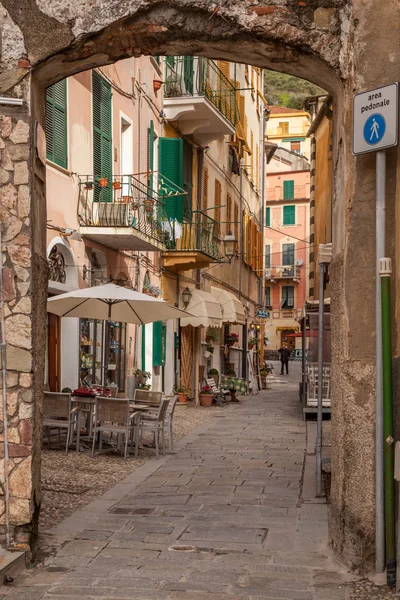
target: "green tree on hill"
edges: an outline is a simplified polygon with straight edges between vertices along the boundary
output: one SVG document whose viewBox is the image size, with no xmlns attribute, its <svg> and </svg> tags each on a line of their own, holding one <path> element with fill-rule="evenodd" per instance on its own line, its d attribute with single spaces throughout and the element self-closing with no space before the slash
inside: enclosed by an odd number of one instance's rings
<svg viewBox="0 0 400 600">
<path fill-rule="evenodd" d="M 321 95 L 326 93 L 322 88 L 310 82 L 287 74 L 266 70 L 264 78 L 264 94 L 269 104 L 301 110 L 304 104 L 305 98 L 309 96 Z"/>
</svg>

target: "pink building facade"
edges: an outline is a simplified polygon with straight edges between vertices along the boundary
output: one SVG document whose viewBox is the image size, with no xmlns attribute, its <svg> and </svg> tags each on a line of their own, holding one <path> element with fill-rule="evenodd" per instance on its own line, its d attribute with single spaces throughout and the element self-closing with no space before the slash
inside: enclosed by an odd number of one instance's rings
<svg viewBox="0 0 400 600">
<path fill-rule="evenodd" d="M 307 294 L 307 284 L 309 276 L 308 258 L 309 254 L 309 236 L 310 222 L 309 218 L 310 202 L 310 170 L 297 171 L 286 170 L 279 172 L 275 171 L 267 174 L 266 212 L 265 217 L 265 295 L 269 316 L 266 321 L 265 350 L 276 351 L 284 342 L 293 350 L 301 348 L 301 338 L 289 335 L 299 332 L 299 320 Z"/>
</svg>

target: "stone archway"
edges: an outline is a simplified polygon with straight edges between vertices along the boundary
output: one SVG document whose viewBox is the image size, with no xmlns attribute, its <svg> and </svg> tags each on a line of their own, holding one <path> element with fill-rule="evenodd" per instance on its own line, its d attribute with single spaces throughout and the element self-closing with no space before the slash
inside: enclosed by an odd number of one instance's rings
<svg viewBox="0 0 400 600">
<path fill-rule="evenodd" d="M 351 101 L 354 92 L 398 79 L 397 65 L 400 61 L 400 46 L 396 36 L 400 23 L 400 17 L 396 0 L 389 0 L 376 11 L 372 0 L 361 3 L 347 0 L 261 1 L 256 4 L 248 0 L 222 0 L 218 2 L 187 0 L 161 3 L 157 0 L 104 0 L 92 7 L 80 0 L 70 0 L 67 4 L 32 0 L 1 0 L 3 10 L 0 94 L 23 101 L 3 105 L 0 179 L 18 210 L 2 204 L 2 219 L 7 221 L 5 267 L 18 283 L 18 268 L 28 270 L 30 285 L 18 288 L 17 298 L 35 296 L 29 313 L 25 348 L 9 338 L 8 367 L 20 377 L 15 388 L 23 407 L 29 396 L 37 408 L 27 420 L 34 428 L 33 444 L 25 444 L 32 455 L 32 488 L 26 490 L 22 512 L 20 498 L 11 498 L 13 532 L 17 543 L 27 542 L 40 500 L 38 489 L 41 432 L 40 416 L 43 334 L 47 280 L 44 236 L 45 212 L 43 123 L 44 119 L 44 88 L 62 78 L 83 70 L 141 54 L 188 54 L 248 63 L 289 73 L 312 80 L 330 92 L 335 101 L 334 154 L 335 176 L 333 209 L 334 257 L 332 268 L 332 320 L 337 324 L 333 336 L 333 370 L 336 375 L 334 394 L 334 443 L 331 524 L 331 540 L 334 548 L 349 565 L 370 567 L 373 559 L 374 521 L 374 335 L 364 336 L 370 327 L 369 311 L 374 304 L 374 192 L 373 159 L 367 156 L 356 159 L 350 153 Z M 394 191 L 389 197 L 388 220 L 391 224 L 388 250 L 394 255 L 395 225 Z M 395 191 L 397 152 L 396 148 L 389 153 L 389 175 Z M 19 436 L 23 423 L 15 422 L 15 435 Z M 394 347 L 398 344 L 396 327 Z M 21 369 L 22 352 L 26 358 Z"/>
</svg>

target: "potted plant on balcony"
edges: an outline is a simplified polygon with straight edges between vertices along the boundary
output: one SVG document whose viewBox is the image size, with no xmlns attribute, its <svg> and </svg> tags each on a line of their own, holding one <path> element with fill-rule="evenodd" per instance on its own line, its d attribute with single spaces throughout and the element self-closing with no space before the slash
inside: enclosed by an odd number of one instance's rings
<svg viewBox="0 0 400 600">
<path fill-rule="evenodd" d="M 212 404 L 213 397 L 213 393 L 211 387 L 207 385 L 204 385 L 201 390 L 199 395 L 200 401 L 200 405 L 203 407 L 210 407 Z"/>
<path fill-rule="evenodd" d="M 115 180 L 112 184 L 114 190 L 120 190 L 122 187 L 122 185 L 120 181 L 118 179 L 116 182 Z"/>
<path fill-rule="evenodd" d="M 147 213 L 152 213 L 154 209 L 154 200 L 147 198 L 144 202 L 144 208 Z"/>
<path fill-rule="evenodd" d="M 219 342 L 220 338 L 220 331 L 218 328 L 214 327 L 208 327 L 206 334 L 206 341 L 207 343 L 214 342 Z"/>
<path fill-rule="evenodd" d="M 108 183 L 108 178 L 104 177 L 100 177 L 98 180 L 100 187 L 105 188 L 103 187 L 107 187 Z"/>
<path fill-rule="evenodd" d="M 161 87 L 163 83 L 163 81 L 159 79 L 153 79 L 153 87 L 154 91 L 158 91 Z"/>
<path fill-rule="evenodd" d="M 235 333 L 230 333 L 228 337 L 227 338 L 226 345 L 230 347 L 232 346 L 239 341 L 239 335 Z"/>
<path fill-rule="evenodd" d="M 219 372 L 217 369 L 213 368 L 208 371 L 208 376 L 209 378 L 213 378 L 216 384 L 217 386 L 219 382 Z"/>
<path fill-rule="evenodd" d="M 174 392 L 178 397 L 178 402 L 182 403 L 186 403 L 188 399 L 188 389 L 185 387 L 181 385 L 182 386 L 175 386 L 173 390 Z"/>
<path fill-rule="evenodd" d="M 86 183 L 85 181 L 84 188 L 86 190 L 92 190 L 93 188 L 93 181 L 87 181 Z"/>
</svg>

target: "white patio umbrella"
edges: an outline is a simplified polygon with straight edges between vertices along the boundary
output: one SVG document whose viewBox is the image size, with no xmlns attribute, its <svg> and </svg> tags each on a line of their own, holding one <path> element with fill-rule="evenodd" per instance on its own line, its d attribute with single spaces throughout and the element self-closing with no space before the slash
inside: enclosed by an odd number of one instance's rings
<svg viewBox="0 0 400 600">
<path fill-rule="evenodd" d="M 188 317 L 190 313 L 170 305 L 163 300 L 137 292 L 132 289 L 109 283 L 105 285 L 90 287 L 62 294 L 48 299 L 47 308 L 48 312 L 53 313 L 61 317 L 87 318 L 92 319 L 130 323 L 140 325 L 158 321 Z M 106 383 L 107 361 L 105 356 L 104 365 L 104 388 Z M 108 348 L 109 332 L 110 327 L 106 326 L 106 341 L 105 348 Z"/>
</svg>

